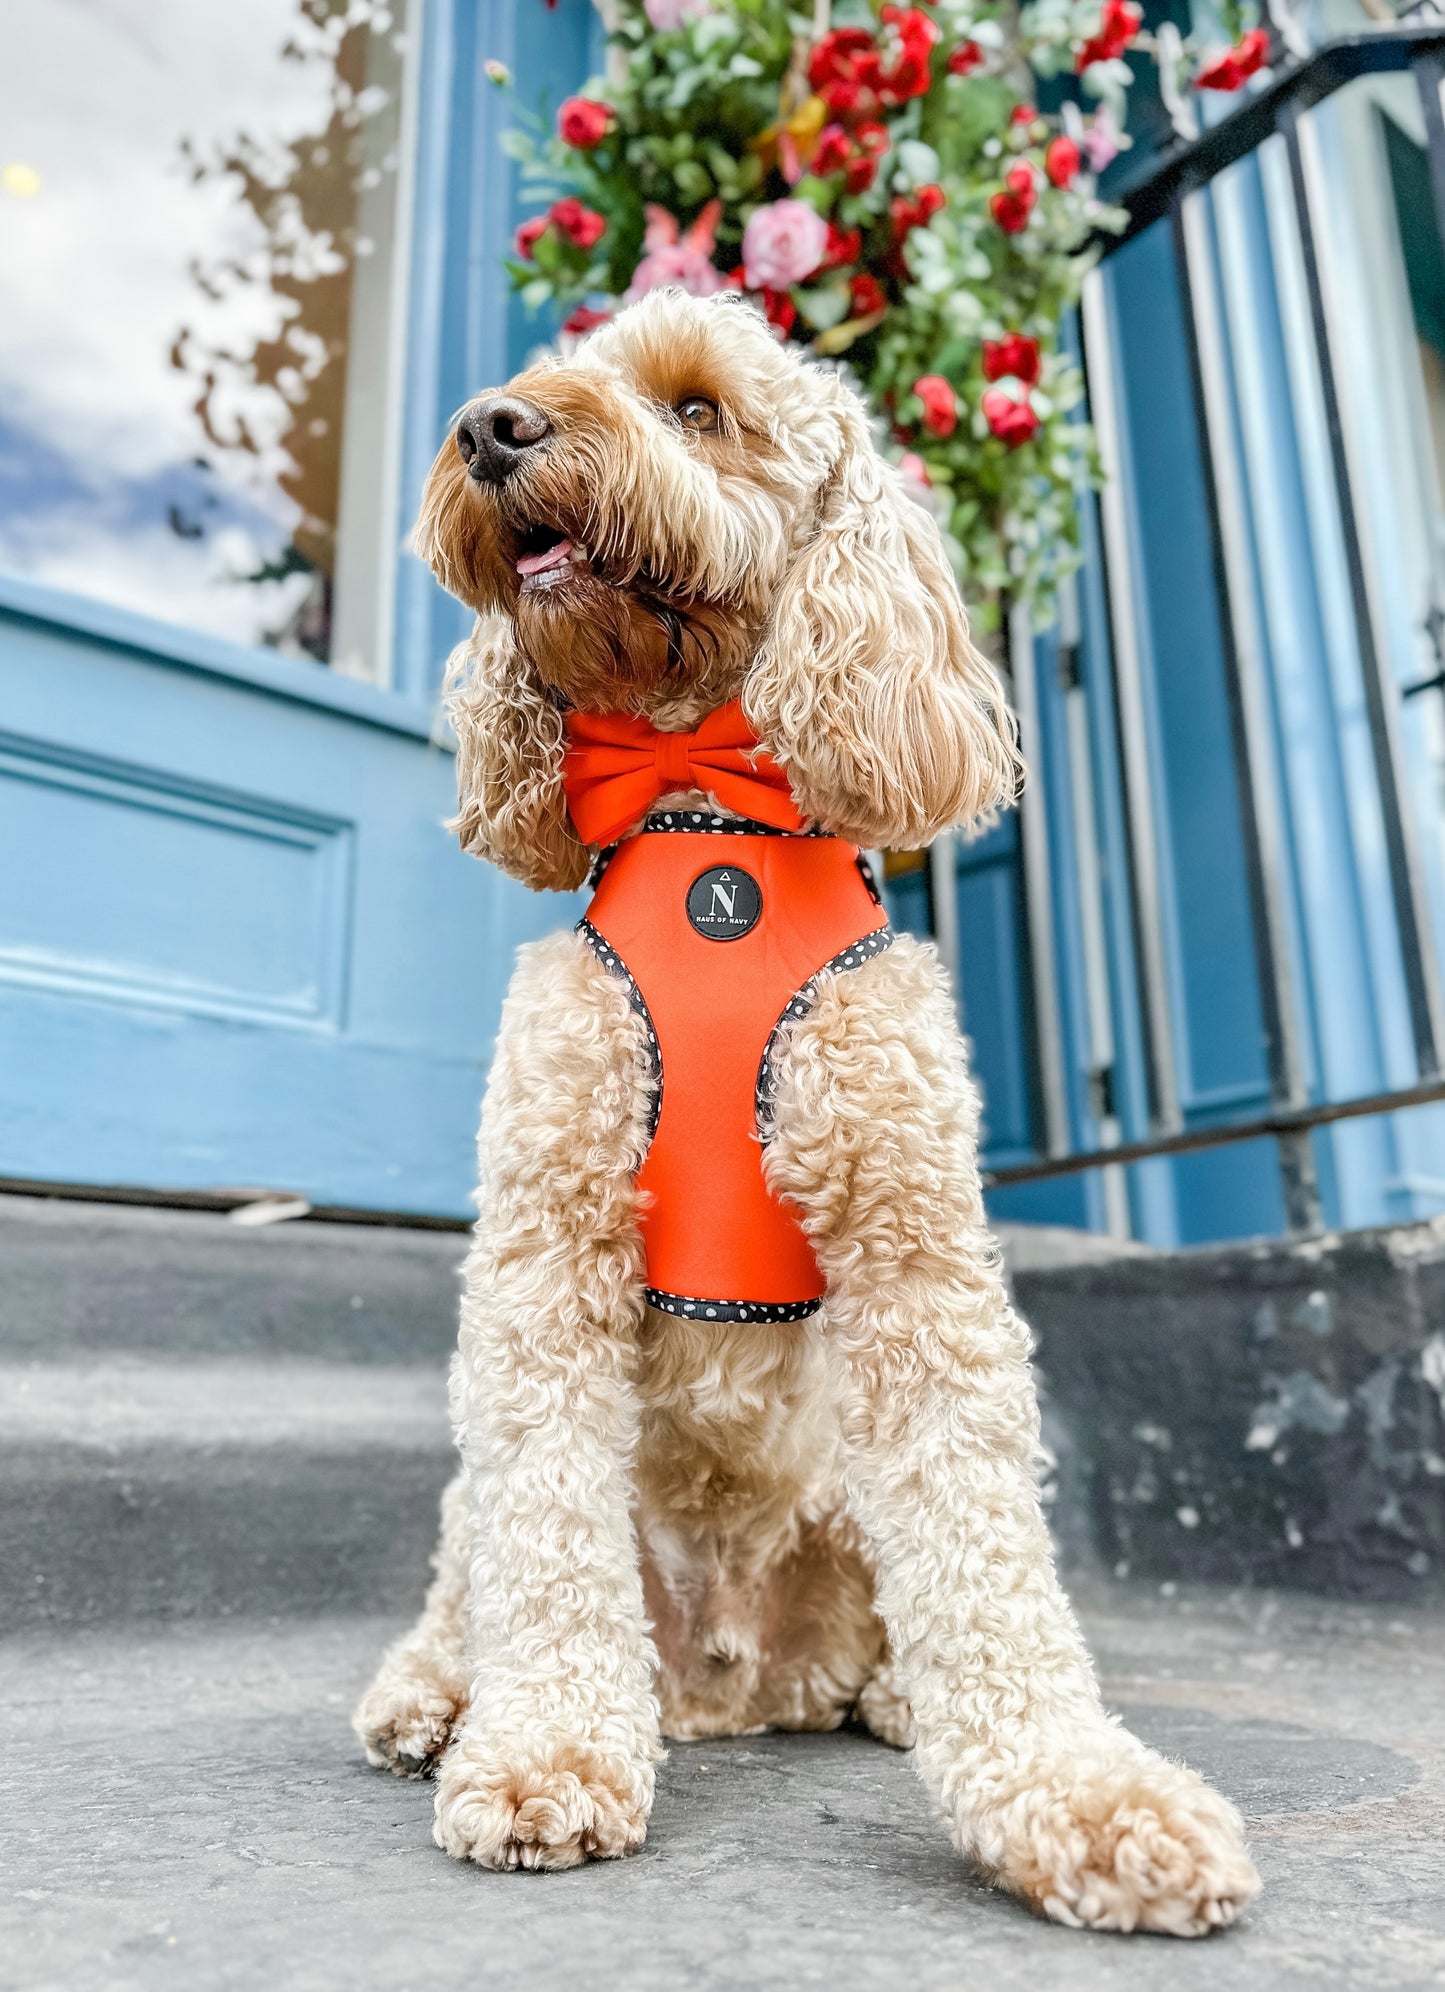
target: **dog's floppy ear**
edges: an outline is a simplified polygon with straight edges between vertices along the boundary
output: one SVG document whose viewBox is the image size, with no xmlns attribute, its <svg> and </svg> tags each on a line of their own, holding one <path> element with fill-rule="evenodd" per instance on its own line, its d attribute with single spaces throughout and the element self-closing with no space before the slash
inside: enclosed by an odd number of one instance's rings
<svg viewBox="0 0 1445 1992">
<path fill-rule="evenodd" d="M 456 735 L 459 809 L 451 823 L 465 851 L 488 858 L 533 889 L 571 890 L 582 883 L 589 860 L 567 813 L 561 775 L 564 736 L 562 716 L 549 700 L 533 668 L 515 647 L 508 618 L 498 614 L 480 617 L 469 640 L 454 652 L 447 666 L 445 689 L 448 712 Z"/>
<path fill-rule="evenodd" d="M 787 575 L 743 695 L 749 721 L 786 770 L 803 814 L 866 846 L 919 847 L 945 827 L 966 823 L 1014 799 L 1023 774 L 1014 725 L 996 671 L 970 641 L 966 616 L 934 521 L 875 450 L 861 402 L 839 381 L 832 391 L 843 446 L 822 495 L 819 524 Z"/>
</svg>

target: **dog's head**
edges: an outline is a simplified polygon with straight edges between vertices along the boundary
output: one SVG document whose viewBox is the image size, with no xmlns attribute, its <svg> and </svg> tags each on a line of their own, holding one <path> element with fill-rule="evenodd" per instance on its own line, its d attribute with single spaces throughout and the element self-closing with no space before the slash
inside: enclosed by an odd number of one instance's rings
<svg viewBox="0 0 1445 1992">
<path fill-rule="evenodd" d="M 837 375 L 778 342 L 760 315 L 739 300 L 656 292 L 622 313 L 565 360 L 545 360 L 463 410 L 428 479 L 416 541 L 445 586 L 480 613 L 476 631 L 450 670 L 462 800 L 458 825 L 464 844 L 539 887 L 579 883 L 586 861 L 566 813 L 560 774 L 565 709 L 647 713 L 662 727 L 688 726 L 739 693 L 757 734 L 785 768 L 806 817 L 864 844 L 916 845 L 1013 797 L 1020 771 L 1012 723 L 994 670 L 974 648 L 934 523 L 875 450 L 863 406 Z"/>
</svg>

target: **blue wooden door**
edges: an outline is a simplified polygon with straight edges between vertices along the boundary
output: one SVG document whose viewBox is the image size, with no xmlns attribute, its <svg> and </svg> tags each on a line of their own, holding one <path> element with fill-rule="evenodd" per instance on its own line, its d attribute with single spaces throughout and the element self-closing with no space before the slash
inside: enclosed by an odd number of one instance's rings
<svg viewBox="0 0 1445 1992">
<path fill-rule="evenodd" d="M 0 110 L 9 165 L 0 194 L 0 260 L 14 306 L 0 323 L 0 1178 L 167 1189 L 281 1188 L 323 1203 L 450 1215 L 467 1210 L 478 1102 L 514 945 L 568 914 L 458 853 L 443 824 L 454 802 L 454 767 L 434 710 L 441 660 L 466 623 L 402 546 L 424 471 L 453 406 L 516 363 L 530 334 L 510 309 L 497 261 L 513 219 L 512 171 L 494 150 L 499 103 L 480 66 L 492 55 L 511 62 L 524 95 L 581 81 L 593 27 L 585 2 L 344 6 L 337 0 L 264 0 L 240 10 L 94 5 L 37 0 L 11 28 Z M 83 312 L 62 269 L 86 270 Z"/>
</svg>

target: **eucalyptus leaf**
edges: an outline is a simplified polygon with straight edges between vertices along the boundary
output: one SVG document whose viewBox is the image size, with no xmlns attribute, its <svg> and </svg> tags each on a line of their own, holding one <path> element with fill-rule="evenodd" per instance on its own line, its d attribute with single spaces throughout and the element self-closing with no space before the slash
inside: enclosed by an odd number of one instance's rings
<svg viewBox="0 0 1445 1992">
<path fill-rule="evenodd" d="M 929 145 L 917 140 L 906 140 L 895 148 L 894 157 L 899 167 L 914 187 L 937 183 L 942 169 L 938 153 Z"/>
<path fill-rule="evenodd" d="M 823 331 L 840 324 L 848 314 L 850 306 L 850 292 L 846 283 L 838 283 L 800 292 L 797 296 L 798 311 L 805 322 L 816 330 Z"/>
</svg>

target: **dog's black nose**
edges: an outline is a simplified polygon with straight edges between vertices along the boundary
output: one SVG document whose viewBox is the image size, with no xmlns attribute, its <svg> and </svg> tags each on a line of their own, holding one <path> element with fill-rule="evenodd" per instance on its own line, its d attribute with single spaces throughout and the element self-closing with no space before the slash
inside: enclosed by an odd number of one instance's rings
<svg viewBox="0 0 1445 1992">
<path fill-rule="evenodd" d="M 551 423 L 542 410 L 522 398 L 494 393 L 480 398 L 464 410 L 456 429 L 456 445 L 470 476 L 478 482 L 502 483 L 551 432 Z"/>
</svg>

